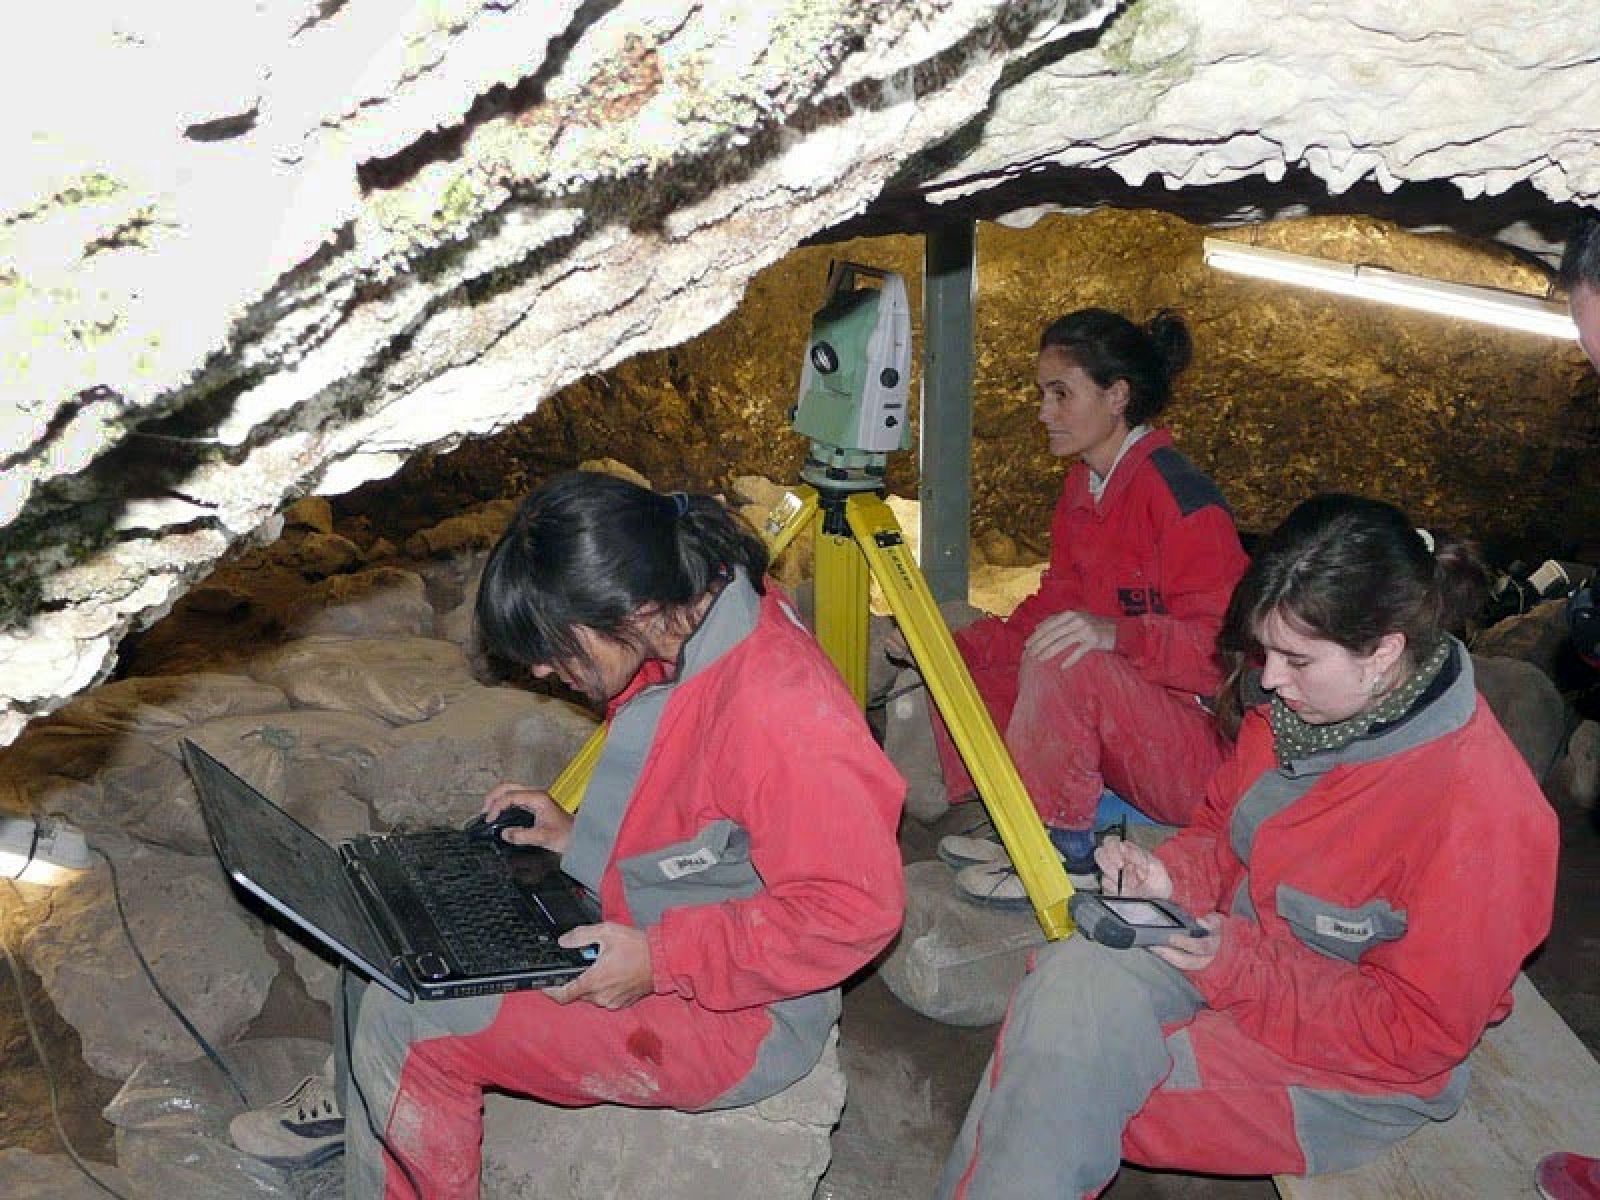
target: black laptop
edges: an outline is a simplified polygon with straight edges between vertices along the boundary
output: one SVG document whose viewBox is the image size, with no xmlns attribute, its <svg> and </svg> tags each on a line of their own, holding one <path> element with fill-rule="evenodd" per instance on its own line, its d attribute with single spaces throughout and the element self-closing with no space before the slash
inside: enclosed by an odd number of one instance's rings
<svg viewBox="0 0 1600 1200">
<path fill-rule="evenodd" d="M 451 829 L 355 837 L 335 847 L 299 823 L 192 741 L 184 740 L 182 749 L 216 850 L 227 873 L 241 887 L 315 937 L 348 964 L 407 1000 L 479 995 L 558 985 L 581 973 L 594 959 L 594 947 L 561 948 L 555 940 L 569 928 L 599 921 L 598 907 L 586 889 L 559 870 L 557 855 Z"/>
</svg>

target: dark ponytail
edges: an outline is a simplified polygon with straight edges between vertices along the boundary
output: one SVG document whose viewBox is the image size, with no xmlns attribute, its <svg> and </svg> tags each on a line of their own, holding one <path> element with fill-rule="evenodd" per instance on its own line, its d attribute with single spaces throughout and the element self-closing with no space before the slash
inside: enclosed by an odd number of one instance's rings
<svg viewBox="0 0 1600 1200">
<path fill-rule="evenodd" d="M 574 631 L 579 626 L 632 645 L 631 617 L 642 607 L 653 603 L 669 614 L 685 610 L 741 567 L 758 591 L 763 589 L 768 556 L 761 540 L 714 497 L 681 493 L 663 495 L 614 476 L 578 471 L 557 478 L 528 495 L 486 561 L 474 611 L 484 646 L 498 656 L 523 665 L 588 662 Z"/>
<path fill-rule="evenodd" d="M 1416 529 L 1400 509 L 1383 502 L 1345 494 L 1323 494 L 1302 502 L 1262 543 L 1232 595 L 1217 644 L 1228 673 L 1215 705 L 1218 724 L 1232 737 L 1245 709 L 1260 698 L 1241 694 L 1253 678 L 1251 668 L 1261 655 L 1260 630 L 1274 611 L 1304 633 L 1336 643 L 1358 656 L 1370 653 L 1385 634 L 1398 631 L 1407 637 L 1407 653 L 1415 662 L 1446 633 L 1460 634 L 1484 601 L 1490 576 L 1476 544 L 1447 534 Z"/>
<path fill-rule="evenodd" d="M 1266 618 L 1275 611 L 1308 634 L 1339 644 L 1355 655 L 1369 654 L 1384 635 L 1395 631 L 1405 635 L 1410 655 L 1424 654 L 1444 633 L 1459 633 L 1484 600 L 1489 574 L 1475 544 L 1446 534 L 1418 531 L 1400 509 L 1383 502 L 1347 494 L 1325 494 L 1303 501 L 1262 544 L 1232 596 L 1219 644 L 1225 654 L 1252 654 L 1259 650 L 1259 635 Z"/>
<path fill-rule="evenodd" d="M 1041 335 L 1040 351 L 1057 347 L 1104 389 L 1121 379 L 1129 384 L 1129 401 L 1124 415 L 1130 426 L 1148 423 L 1160 415 L 1170 403 L 1172 380 L 1192 362 L 1193 344 L 1186 324 L 1179 314 L 1163 308 L 1142 328 L 1119 314 L 1100 308 L 1082 309 L 1055 320 Z"/>
</svg>

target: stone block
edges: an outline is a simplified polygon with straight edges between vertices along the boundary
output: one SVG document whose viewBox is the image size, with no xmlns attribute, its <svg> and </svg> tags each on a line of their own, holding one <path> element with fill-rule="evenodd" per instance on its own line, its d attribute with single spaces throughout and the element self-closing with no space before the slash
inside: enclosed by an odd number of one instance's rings
<svg viewBox="0 0 1600 1200">
<path fill-rule="evenodd" d="M 1473 662 L 1476 686 L 1536 777 L 1542 784 L 1552 767 L 1566 737 L 1567 723 L 1567 705 L 1551 677 L 1533 663 L 1516 658 L 1473 654 Z"/>
<path fill-rule="evenodd" d="M 287 559 L 286 564 L 310 579 L 322 579 L 352 570 L 362 562 L 362 552 L 356 544 L 341 535 L 307 532 L 294 543 L 279 543 L 287 548 L 282 552 Z"/>
<path fill-rule="evenodd" d="M 885 713 L 884 751 L 904 778 L 908 788 L 905 803 L 906 813 L 925 823 L 933 822 L 947 812 L 950 806 L 934 740 L 928 690 L 915 670 L 905 669 L 896 676 L 889 690 Z"/>
<path fill-rule="evenodd" d="M 256 658 L 249 666 L 252 677 L 282 689 L 296 708 L 317 708 L 364 713 L 394 726 L 436 717 L 449 704 L 476 686 L 463 651 L 453 643 L 418 637 L 394 637 L 379 639 L 345 639 L 333 637 L 306 637 Z"/>
<path fill-rule="evenodd" d="M 392 567 L 376 567 L 352 574 L 332 576 L 311 587 L 291 611 L 287 619 L 288 631 L 295 636 L 343 636 L 361 638 L 398 637 L 423 637 L 431 635 L 436 618 L 422 578 L 414 572 Z"/>
<path fill-rule="evenodd" d="M 880 969 L 880 976 L 898 999 L 922 1015 L 951 1025 L 974 1026 L 994 1023 L 1002 1017 L 1012 991 L 1024 972 L 1029 954 L 1044 943 L 1044 937 L 1032 910 L 1009 911 L 983 907 L 962 896 L 956 888 L 953 871 L 939 860 L 913 863 L 906 868 L 907 908 L 901 936 Z"/>
<path fill-rule="evenodd" d="M 116 861 L 118 885 L 132 935 L 163 990 L 213 1046 L 229 1044 L 261 1010 L 279 966 L 264 946 L 260 924 L 234 898 L 215 858 L 178 855 L 104 837 L 97 846 Z M 102 863 L 69 884 L 53 889 L 30 922 L 22 950 L 63 1020 L 79 1033 L 85 1062 L 95 1073 L 124 1080 L 140 1063 L 185 1061 L 202 1055 L 196 1043 L 163 1002 L 141 970 L 117 915 L 109 870 Z"/>
<path fill-rule="evenodd" d="M 759 1104 L 702 1114 L 609 1105 L 570 1109 L 503 1095 L 486 1097 L 482 1195 L 489 1200 L 629 1200 L 639 1197 L 691 1200 L 810 1200 L 831 1158 L 830 1137 L 845 1102 L 845 1080 L 838 1061 L 836 1031 L 814 1070 L 791 1087 Z"/>
<path fill-rule="evenodd" d="M 540 787 L 549 786 L 589 739 L 598 725 L 596 718 L 586 709 L 554 697 L 546 698 L 540 709 L 501 729 L 498 736 L 499 754 L 506 778 Z"/>
<path fill-rule="evenodd" d="M 1505 657 L 1532 663 L 1547 675 L 1555 677 L 1558 653 L 1568 634 L 1565 618 L 1566 598 L 1559 598 L 1540 603 L 1526 612 L 1509 617 L 1481 632 L 1473 639 L 1474 656 Z"/>
<path fill-rule="evenodd" d="M 328 500 L 320 496 L 306 496 L 289 505 L 283 512 L 285 529 L 301 528 L 308 529 L 324 534 L 334 533 L 332 507 Z"/>
<path fill-rule="evenodd" d="M 515 688 L 474 686 L 431 719 L 396 729 L 390 736 L 390 751 L 354 789 L 372 803 L 379 818 L 387 825 L 415 828 L 440 823 L 459 824 L 479 812 L 484 795 L 497 784 L 509 779 L 541 786 L 548 784 L 588 737 L 596 721 L 565 701 Z M 541 759 L 540 747 L 548 748 L 549 754 Z"/>
<path fill-rule="evenodd" d="M 5 1195 L 12 1200 L 103 1200 L 107 1192 L 85 1176 L 66 1154 L 39 1155 L 22 1148 L 0 1149 L 0 1177 L 5 1179 Z M 128 1194 L 129 1183 L 121 1170 L 95 1162 L 91 1167 L 95 1177 L 121 1194 Z"/>
<path fill-rule="evenodd" d="M 394 755 L 390 726 L 364 713 L 338 710 L 301 709 L 215 721 L 193 727 L 187 735 L 251 786 L 322 837 L 333 842 L 367 831 L 372 823 L 362 789 L 368 785 L 378 767 Z M 199 806 L 191 784 L 165 800 L 166 805 Z"/>
</svg>

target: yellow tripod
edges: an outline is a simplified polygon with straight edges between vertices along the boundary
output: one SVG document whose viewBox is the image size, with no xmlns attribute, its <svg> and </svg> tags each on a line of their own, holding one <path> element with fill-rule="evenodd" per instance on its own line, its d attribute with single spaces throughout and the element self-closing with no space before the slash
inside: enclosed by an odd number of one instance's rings
<svg viewBox="0 0 1600 1200">
<path fill-rule="evenodd" d="M 1074 931 L 1067 909 L 1073 889 L 1000 736 L 958 652 L 919 567 L 908 550 L 894 513 L 876 491 L 821 489 L 805 484 L 789 492 L 770 516 L 764 530 L 771 556 L 775 559 L 804 528 L 815 527 L 816 635 L 860 704 L 866 699 L 869 601 L 868 573 L 878 582 L 1029 897 L 1046 938 L 1057 939 Z M 605 740 L 603 725 L 551 785 L 550 794 L 569 811 L 576 810 Z"/>
</svg>

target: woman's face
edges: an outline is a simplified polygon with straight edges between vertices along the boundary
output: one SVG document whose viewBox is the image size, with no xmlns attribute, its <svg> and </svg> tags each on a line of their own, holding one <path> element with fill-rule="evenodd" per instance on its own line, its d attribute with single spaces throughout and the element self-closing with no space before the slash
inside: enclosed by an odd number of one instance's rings
<svg viewBox="0 0 1600 1200">
<path fill-rule="evenodd" d="M 1278 611 L 1271 612 L 1263 622 L 1259 639 L 1265 656 L 1261 684 L 1276 695 L 1303 720 L 1312 725 L 1334 724 L 1356 715 L 1377 701 L 1388 688 L 1399 651 L 1404 644 L 1403 635 L 1388 634 L 1371 654 L 1357 655 L 1337 643 L 1305 633 L 1285 620 Z"/>
<path fill-rule="evenodd" d="M 534 665 L 531 669 L 536 678 L 557 678 L 567 686 L 603 706 L 621 693 L 638 672 L 646 658 L 646 653 L 624 642 L 601 634 L 585 626 L 576 626 L 573 632 L 586 657 L 588 662 L 561 662 Z"/>
<path fill-rule="evenodd" d="M 1040 400 L 1039 419 L 1047 431 L 1050 452 L 1057 457 L 1081 456 L 1102 476 L 1112 464 L 1129 430 L 1124 416 L 1128 395 L 1128 384 L 1121 379 L 1104 389 L 1061 348 L 1052 346 L 1039 352 L 1037 378 Z"/>
</svg>

